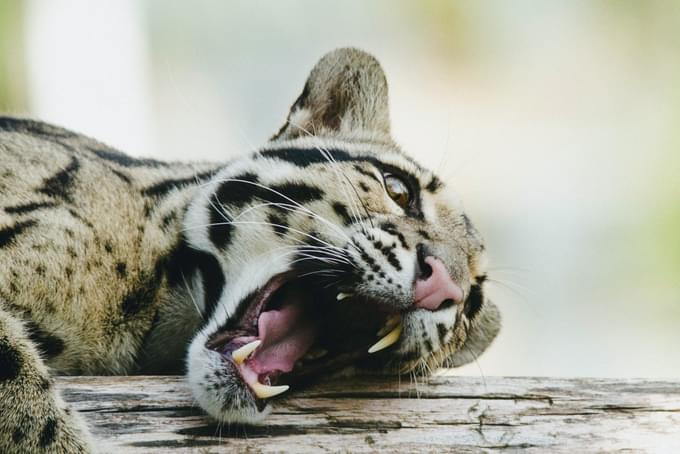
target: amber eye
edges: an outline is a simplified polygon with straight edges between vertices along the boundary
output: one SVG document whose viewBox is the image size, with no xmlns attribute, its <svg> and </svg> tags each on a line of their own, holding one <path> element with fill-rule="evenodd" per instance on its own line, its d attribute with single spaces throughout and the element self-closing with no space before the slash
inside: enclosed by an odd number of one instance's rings
<svg viewBox="0 0 680 454">
<path fill-rule="evenodd" d="M 408 186 L 404 181 L 404 180 L 392 174 L 385 174 L 384 179 L 386 190 L 389 196 L 399 205 L 404 209 L 408 208 L 411 201 L 411 193 Z"/>
</svg>

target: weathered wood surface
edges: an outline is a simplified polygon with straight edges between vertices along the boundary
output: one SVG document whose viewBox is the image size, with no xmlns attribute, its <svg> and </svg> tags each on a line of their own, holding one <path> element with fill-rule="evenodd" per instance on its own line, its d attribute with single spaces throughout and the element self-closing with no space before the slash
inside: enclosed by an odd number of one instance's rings
<svg viewBox="0 0 680 454">
<path fill-rule="evenodd" d="M 57 379 L 64 398 L 84 415 L 104 452 L 306 452 L 486 452 L 525 450 L 529 452 L 609 452 L 619 450 L 630 452 L 680 452 L 680 381 L 525 378 L 488 378 L 456 377 L 436 377 L 418 384 L 373 378 L 336 381 L 315 386 L 280 400 L 263 426 L 224 427 L 214 423 L 197 408 L 183 379 L 176 377 L 66 377 Z"/>
</svg>

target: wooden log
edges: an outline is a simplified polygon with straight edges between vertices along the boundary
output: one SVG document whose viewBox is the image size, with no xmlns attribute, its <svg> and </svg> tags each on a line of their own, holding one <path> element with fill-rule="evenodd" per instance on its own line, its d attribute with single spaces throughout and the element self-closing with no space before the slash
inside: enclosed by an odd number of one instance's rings
<svg viewBox="0 0 680 454">
<path fill-rule="evenodd" d="M 182 377 L 137 377 L 59 377 L 57 382 L 65 399 L 84 415 L 104 452 L 277 452 L 488 452 L 525 450 L 529 452 L 595 452 L 623 450 L 658 452 L 680 452 L 680 380 L 649 380 L 514 378 L 435 377 L 418 383 L 378 378 L 358 378 L 329 382 L 291 393 L 288 397 L 277 401 L 272 412 L 262 425 L 223 425 L 215 423 L 197 407 Z"/>
</svg>

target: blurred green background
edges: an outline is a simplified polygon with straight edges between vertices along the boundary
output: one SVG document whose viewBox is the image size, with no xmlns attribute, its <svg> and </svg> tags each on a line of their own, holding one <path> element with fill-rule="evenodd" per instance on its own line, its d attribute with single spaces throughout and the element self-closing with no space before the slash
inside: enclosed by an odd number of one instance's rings
<svg viewBox="0 0 680 454">
<path fill-rule="evenodd" d="M 491 258 L 491 294 L 503 311 L 505 326 L 495 345 L 476 363 L 455 372 L 474 375 L 680 376 L 680 3 L 673 1 L 357 1 L 217 1 L 0 0 L 0 111 L 33 116 L 90 134 L 134 155 L 173 159 L 224 160 L 255 148 L 277 130 L 315 61 L 325 52 L 339 46 L 358 46 L 377 55 L 388 74 L 395 137 L 411 154 L 438 171 L 459 194 L 487 240 Z"/>
</svg>

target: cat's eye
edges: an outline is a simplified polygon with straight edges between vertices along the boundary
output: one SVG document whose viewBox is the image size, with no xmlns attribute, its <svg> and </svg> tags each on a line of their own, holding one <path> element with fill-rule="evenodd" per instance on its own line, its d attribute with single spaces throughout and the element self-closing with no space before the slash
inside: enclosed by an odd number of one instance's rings
<svg viewBox="0 0 680 454">
<path fill-rule="evenodd" d="M 386 191 L 391 198 L 400 206 L 405 210 L 409 207 L 412 197 L 409 187 L 405 181 L 399 177 L 393 174 L 385 174 L 384 179 Z"/>
</svg>

